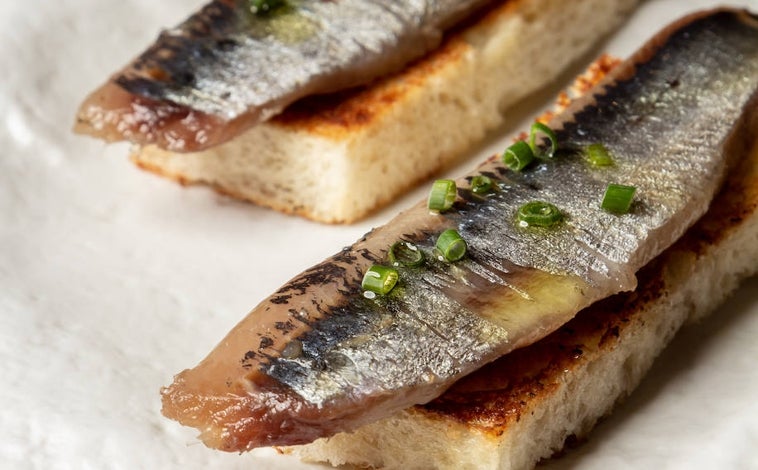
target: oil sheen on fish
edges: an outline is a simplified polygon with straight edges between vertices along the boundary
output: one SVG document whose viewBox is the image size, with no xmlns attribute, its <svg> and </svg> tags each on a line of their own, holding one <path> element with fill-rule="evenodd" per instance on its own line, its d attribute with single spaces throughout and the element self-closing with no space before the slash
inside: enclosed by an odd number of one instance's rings
<svg viewBox="0 0 758 470">
<path fill-rule="evenodd" d="M 397 70 L 440 44 L 443 31 L 470 15 L 490 0 L 435 0 L 391 1 L 347 0 L 288 0 L 281 6 L 263 15 L 251 11 L 252 0 L 214 0 L 179 26 L 162 33 L 155 44 L 86 99 L 78 113 L 76 130 L 110 140 L 127 140 L 141 144 L 152 143 L 173 151 L 197 151 L 230 139 L 247 128 L 278 113 L 287 105 L 304 96 L 352 87 Z"/>
<path fill-rule="evenodd" d="M 299 444 L 355 427 L 411 405 L 430 401 L 461 377 L 511 350 L 539 340 L 595 301 L 635 286 L 635 273 L 676 239 L 703 214 L 729 167 L 728 157 L 737 146 L 751 146 L 758 123 L 758 18 L 746 12 L 723 10 L 690 16 L 663 31 L 634 56 L 616 68 L 601 85 L 552 122 L 561 149 L 553 158 L 541 160 L 519 173 L 506 169 L 499 158 L 491 158 L 473 173 L 457 181 L 458 193 L 452 211 L 431 215 L 424 204 L 417 205 L 324 262 L 299 275 L 258 306 L 195 368 L 181 372 L 163 392 L 164 415 L 199 429 L 206 445 L 233 452 L 259 446 Z M 399 239 L 411 242 L 427 255 L 422 267 L 398 267 L 399 283 L 388 295 L 367 298 L 361 288 L 361 277 L 372 264 L 387 264 L 388 247 Z M 532 199 L 550 202 L 562 210 L 565 219 L 552 228 L 521 227 L 514 218 L 518 207 Z M 631 185 L 638 189 L 631 211 L 617 216 L 598 208 L 607 183 Z M 438 233 L 455 227 L 469 246 L 465 258 L 453 263 L 438 260 L 433 251 Z M 614 158 L 612 167 L 597 168 L 587 162 L 583 148 L 601 142 Z M 496 190 L 481 197 L 470 190 L 471 178 L 482 173 L 497 181 Z"/>
</svg>

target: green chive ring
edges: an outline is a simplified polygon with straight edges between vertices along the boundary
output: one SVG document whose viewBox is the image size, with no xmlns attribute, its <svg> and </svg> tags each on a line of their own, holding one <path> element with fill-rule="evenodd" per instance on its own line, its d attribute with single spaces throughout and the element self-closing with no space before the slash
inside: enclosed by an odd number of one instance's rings
<svg viewBox="0 0 758 470">
<path fill-rule="evenodd" d="M 484 175 L 477 175 L 472 178 L 471 183 L 471 191 L 476 194 L 482 195 L 487 193 L 491 191 L 493 187 L 492 179 Z"/>
<path fill-rule="evenodd" d="M 447 229 L 440 234 L 435 245 L 442 258 L 449 262 L 454 262 L 460 260 L 465 254 L 467 250 L 467 245 L 465 241 L 455 229 Z"/>
<path fill-rule="evenodd" d="M 586 147 L 586 154 L 588 162 L 593 166 L 598 167 L 610 166 L 613 165 L 613 160 L 607 148 L 601 143 L 594 143 Z"/>
<path fill-rule="evenodd" d="M 517 216 L 520 226 L 525 227 L 533 226 L 542 227 L 550 227 L 555 225 L 563 219 L 563 214 L 555 205 L 542 201 L 532 201 L 523 205 L 518 209 Z"/>
<path fill-rule="evenodd" d="M 538 154 L 538 150 L 536 140 L 537 134 L 541 133 L 545 135 L 549 141 L 550 145 L 549 151 L 543 154 L 546 158 L 552 158 L 557 150 L 558 146 L 557 138 L 554 132 L 546 125 L 540 122 L 535 122 L 530 129 L 529 145 L 532 151 L 535 155 Z"/>
<path fill-rule="evenodd" d="M 601 203 L 601 208 L 609 212 L 620 215 L 628 213 L 630 209 L 637 187 L 610 183 L 607 187 Z"/>
<path fill-rule="evenodd" d="M 514 171 L 522 171 L 534 158 L 534 153 L 531 147 L 525 141 L 517 141 L 506 149 L 502 156 L 503 163 L 510 169 Z"/>
<path fill-rule="evenodd" d="M 423 252 L 415 245 L 409 242 L 403 241 L 397 241 L 389 248 L 388 256 L 390 263 L 394 266 L 417 267 L 423 264 L 425 258 Z"/>
<path fill-rule="evenodd" d="M 457 193 L 456 185 L 454 181 L 449 179 L 439 179 L 434 182 L 428 198 L 428 209 L 435 212 L 443 212 L 451 208 L 455 200 Z"/>
<path fill-rule="evenodd" d="M 368 269 L 364 275 L 361 286 L 365 291 L 375 294 L 384 295 L 388 294 L 395 286 L 399 277 L 397 270 L 393 268 L 375 264 Z M 375 296 L 370 294 L 365 297 L 372 298 Z"/>
</svg>

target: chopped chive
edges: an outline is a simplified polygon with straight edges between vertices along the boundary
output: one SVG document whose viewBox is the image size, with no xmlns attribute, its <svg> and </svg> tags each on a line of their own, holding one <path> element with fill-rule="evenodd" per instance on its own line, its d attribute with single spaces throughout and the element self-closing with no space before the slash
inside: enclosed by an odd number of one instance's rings
<svg viewBox="0 0 758 470">
<path fill-rule="evenodd" d="M 468 246 L 459 233 L 454 229 L 447 229 L 440 234 L 436 243 L 436 248 L 444 259 L 444 260 L 451 262 L 460 260 L 465 254 Z"/>
<path fill-rule="evenodd" d="M 546 227 L 550 227 L 558 223 L 563 219 L 563 215 L 559 209 L 554 205 L 543 201 L 532 201 L 523 205 L 518 209 L 517 216 L 520 226 L 525 227 L 531 226 Z"/>
<path fill-rule="evenodd" d="M 393 268 L 380 265 L 373 265 L 365 272 L 362 282 L 361 287 L 366 291 L 381 295 L 385 295 L 393 289 L 398 280 L 398 272 Z"/>
<path fill-rule="evenodd" d="M 613 160 L 607 148 L 603 144 L 599 143 L 589 145 L 586 149 L 586 153 L 587 159 L 591 165 L 598 167 L 605 166 L 609 166 L 613 165 Z"/>
<path fill-rule="evenodd" d="M 415 245 L 409 242 L 401 241 L 396 242 L 390 247 L 388 255 L 390 262 L 393 266 L 417 267 L 424 263 L 424 255 L 422 251 L 418 249 Z"/>
<path fill-rule="evenodd" d="M 609 212 L 617 214 L 624 214 L 628 213 L 630 209 L 637 187 L 610 183 L 607 187 L 601 203 L 601 208 Z"/>
<path fill-rule="evenodd" d="M 477 175 L 472 178 L 471 183 L 471 189 L 473 193 L 478 194 L 485 194 L 492 190 L 493 184 L 492 179 L 484 175 Z"/>
<path fill-rule="evenodd" d="M 502 156 L 503 163 L 509 168 L 514 171 L 520 171 L 526 167 L 534 158 L 534 153 L 529 145 L 523 141 L 517 141 L 506 149 Z"/>
<path fill-rule="evenodd" d="M 448 179 L 441 179 L 434 182 L 428 198 L 428 207 L 431 211 L 442 212 L 451 208 L 455 200 L 457 192 L 455 181 Z"/>
<path fill-rule="evenodd" d="M 537 156 L 538 150 L 536 140 L 537 134 L 541 133 L 545 135 L 549 141 L 550 146 L 549 150 L 545 153 L 543 155 L 548 158 L 552 158 L 558 148 L 557 138 L 554 132 L 546 125 L 540 122 L 535 122 L 530 129 L 529 145 L 533 153 Z"/>
</svg>

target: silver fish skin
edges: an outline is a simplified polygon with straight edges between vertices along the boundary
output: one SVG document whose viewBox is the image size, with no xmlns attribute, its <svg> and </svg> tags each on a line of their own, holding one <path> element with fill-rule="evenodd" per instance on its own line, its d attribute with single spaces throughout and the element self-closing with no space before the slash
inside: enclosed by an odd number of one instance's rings
<svg viewBox="0 0 758 470">
<path fill-rule="evenodd" d="M 201 430 L 201 437 L 209 446 L 234 452 L 260 446 L 299 444 L 356 427 L 396 411 L 433 399 L 458 379 L 511 350 L 536 342 L 572 318 L 579 310 L 600 299 L 635 287 L 635 272 L 674 242 L 705 212 L 727 170 L 733 149 L 752 145 L 758 125 L 758 17 L 742 11 L 722 10 L 690 16 L 664 30 L 629 60 L 616 68 L 604 83 L 552 122 L 561 150 L 554 158 L 541 161 L 518 173 L 506 169 L 496 157 L 489 160 L 472 173 L 458 180 L 458 198 L 452 211 L 431 215 L 422 202 L 331 258 L 295 278 L 252 311 L 198 367 L 182 372 L 163 392 L 164 415 Z M 360 288 L 362 275 L 374 263 L 387 263 L 387 248 L 398 239 L 412 242 L 427 256 L 424 266 L 413 268 L 399 267 L 400 281 L 390 294 L 368 299 Z M 566 216 L 554 229 L 521 228 L 514 217 L 519 206 L 534 199 L 556 204 Z M 608 182 L 635 186 L 638 192 L 630 214 L 609 214 L 598 207 Z M 449 226 L 457 229 L 469 245 L 466 257 L 454 264 L 437 259 L 433 250 L 437 235 Z M 611 168 L 597 168 L 587 163 L 583 149 L 596 142 L 606 145 L 615 161 Z M 472 176 L 484 173 L 497 182 L 497 190 L 483 197 L 469 190 Z"/>
<path fill-rule="evenodd" d="M 289 104 L 305 96 L 336 91 L 362 84 L 395 71 L 440 45 L 444 31 L 476 12 L 492 0 L 413 0 L 395 1 L 345 0 L 289 0 L 284 6 L 262 15 L 251 12 L 251 0 L 214 0 L 179 26 L 164 31 L 154 44 L 123 70 L 115 75 L 109 83 L 86 100 L 79 113 L 79 131 L 122 133 L 124 137 L 142 144 L 155 140 L 157 144 L 179 151 L 200 148 L 211 132 L 205 128 L 231 123 L 238 132 L 278 114 Z M 163 138 L 156 136 L 162 126 L 176 135 Z M 122 96 L 125 92 L 135 100 L 147 100 L 136 105 Z M 216 124 L 201 123 L 210 120 Z"/>
<path fill-rule="evenodd" d="M 432 0 L 392 1 L 342 0 L 333 1 L 301 0 L 292 2 L 283 11 L 260 16 L 249 13 L 249 1 L 225 2 L 216 0 L 180 26 L 163 33 L 156 44 L 140 56 L 133 68 L 119 75 L 115 81 L 130 92 L 153 99 L 168 101 L 230 120 L 247 113 L 259 114 L 261 121 L 279 112 L 285 105 L 303 96 L 337 90 L 363 83 L 383 73 L 394 70 L 437 46 L 441 40 L 443 30 L 461 19 L 466 12 L 486 2 L 482 0 Z M 156 80 L 143 72 L 156 67 L 168 75 L 167 80 Z"/>
</svg>

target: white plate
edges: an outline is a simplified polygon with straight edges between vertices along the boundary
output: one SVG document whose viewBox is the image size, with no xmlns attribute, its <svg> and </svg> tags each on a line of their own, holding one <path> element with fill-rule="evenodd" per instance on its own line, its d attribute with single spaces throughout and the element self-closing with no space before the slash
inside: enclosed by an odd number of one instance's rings
<svg viewBox="0 0 758 470">
<path fill-rule="evenodd" d="M 324 226 L 229 200 L 202 188 L 183 188 L 136 169 L 126 160 L 127 145 L 107 145 L 69 132 L 76 107 L 85 94 L 152 40 L 160 27 L 177 23 L 202 1 L 26 0 L 0 3 L 0 57 L 2 65 L 0 98 L 0 312 L 0 468 L 211 468 L 316 469 L 266 450 L 243 455 L 214 452 L 197 443 L 193 432 L 161 417 L 158 391 L 177 371 L 195 364 L 248 310 L 286 280 L 349 243 L 423 195 L 420 189 L 371 219 L 354 226 Z M 758 280 L 752 279 L 711 319 L 678 337 L 636 395 L 593 434 L 590 442 L 546 468 L 580 469 L 665 468 L 758 468 L 758 372 Z M 716 4 L 711 1 L 648 1 L 602 49 L 625 56 L 660 27 L 684 13 Z M 758 0 L 737 2 L 758 9 Z M 474 155 L 456 174 L 482 157 Z M 502 144 L 482 150 L 486 155 Z"/>
</svg>

